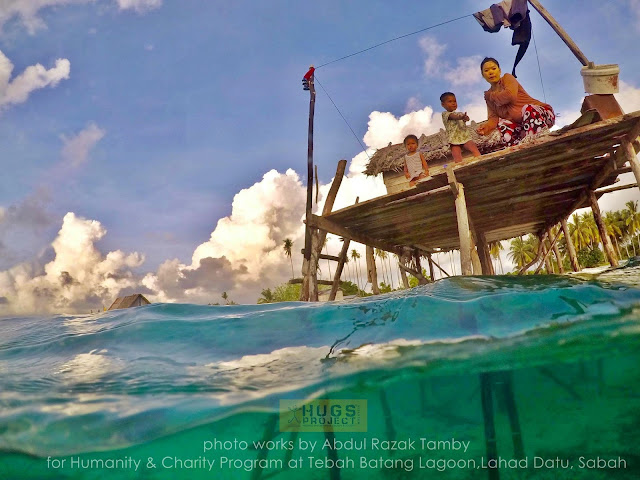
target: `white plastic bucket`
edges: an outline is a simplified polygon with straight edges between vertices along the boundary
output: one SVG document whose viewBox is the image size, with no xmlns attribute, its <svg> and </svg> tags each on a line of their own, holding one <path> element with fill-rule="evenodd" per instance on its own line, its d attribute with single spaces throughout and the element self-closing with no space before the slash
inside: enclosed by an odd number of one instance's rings
<svg viewBox="0 0 640 480">
<path fill-rule="evenodd" d="M 592 94 L 609 94 L 618 93 L 619 89 L 618 80 L 618 75 L 620 70 L 618 64 L 608 64 L 604 65 L 594 65 L 591 69 L 587 66 L 581 69 L 581 74 L 583 78 L 585 92 Z"/>
</svg>

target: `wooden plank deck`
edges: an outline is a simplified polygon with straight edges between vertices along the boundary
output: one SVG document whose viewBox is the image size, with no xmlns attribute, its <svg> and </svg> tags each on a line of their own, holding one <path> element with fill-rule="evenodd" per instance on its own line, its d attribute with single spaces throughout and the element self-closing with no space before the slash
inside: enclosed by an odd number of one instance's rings
<svg viewBox="0 0 640 480">
<path fill-rule="evenodd" d="M 488 242 L 506 239 L 539 231 L 557 223 L 575 210 L 590 205 L 586 194 L 589 190 L 614 184 L 624 161 L 616 154 L 622 138 L 640 127 L 640 110 L 623 116 L 574 129 L 557 136 L 551 135 L 542 137 L 527 145 L 503 150 L 455 165 L 453 169 L 457 182 L 463 183 L 469 216 L 477 232 L 483 232 Z M 351 238 L 385 250 L 398 252 L 405 245 L 425 252 L 440 249 L 459 249 L 459 240 L 453 194 L 449 187 L 446 173 L 442 172 L 408 190 L 376 198 L 318 217 L 312 217 L 312 224 L 331 233 Z"/>
</svg>

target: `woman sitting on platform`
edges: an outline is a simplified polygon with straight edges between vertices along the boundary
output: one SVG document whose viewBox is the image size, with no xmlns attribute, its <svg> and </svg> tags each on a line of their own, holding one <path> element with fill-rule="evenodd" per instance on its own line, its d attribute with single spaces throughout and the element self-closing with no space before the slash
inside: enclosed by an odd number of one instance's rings
<svg viewBox="0 0 640 480">
<path fill-rule="evenodd" d="M 488 57 L 482 61 L 481 66 L 482 75 L 491 86 L 489 90 L 484 93 L 488 111 L 488 121 L 477 128 L 477 132 L 482 135 L 486 135 L 498 128 L 505 146 L 513 146 L 522 142 L 525 138 L 530 139 L 540 132 L 553 126 L 555 122 L 555 115 L 552 107 L 529 96 L 514 76 L 508 73 L 502 76 L 498 60 Z"/>
</svg>

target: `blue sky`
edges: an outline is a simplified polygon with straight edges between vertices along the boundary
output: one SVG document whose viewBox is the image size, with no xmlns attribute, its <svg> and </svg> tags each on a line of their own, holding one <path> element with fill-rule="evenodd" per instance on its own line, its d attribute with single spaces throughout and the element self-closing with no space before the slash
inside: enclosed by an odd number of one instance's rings
<svg viewBox="0 0 640 480">
<path fill-rule="evenodd" d="M 293 237 L 296 252 L 302 247 L 300 216 L 303 212 L 306 165 L 308 97 L 299 82 L 311 62 L 317 66 L 397 36 L 489 7 L 484 1 L 325 1 L 315 4 L 288 1 L 48 0 L 7 0 L 0 5 L 0 122 L 3 173 L 0 179 L 0 298 L 0 313 L 94 309 L 109 303 L 117 294 L 140 290 L 159 301 L 217 302 L 222 291 L 241 302 L 254 303 L 262 288 L 278 285 L 290 277 L 290 264 L 281 252 L 281 240 Z M 428 133 L 438 130 L 439 93 L 453 89 L 461 106 L 483 119 L 482 81 L 476 59 L 494 55 L 509 72 L 517 48 L 510 45 L 511 31 L 488 34 L 470 16 L 318 69 L 317 76 L 350 123 L 359 139 L 375 149 L 397 139 L 404 123 Z M 545 5 L 595 64 L 619 63 L 623 85 L 618 99 L 626 112 L 640 109 L 640 68 L 636 53 L 640 38 L 640 1 L 544 0 Z M 532 96 L 551 102 L 562 124 L 575 119 L 584 95 L 578 61 L 537 13 L 531 13 L 538 55 L 532 45 L 518 68 L 518 76 Z M 322 90 L 318 88 L 315 131 L 315 159 L 325 191 L 340 158 L 354 159 L 339 204 L 382 193 L 379 181 L 362 179 L 363 150 Z M 605 202 L 604 208 L 621 208 L 626 200 L 640 197 L 634 189 Z M 71 286 L 59 281 L 61 271 L 70 272 Z M 294 256 L 294 268 L 299 271 L 300 257 Z"/>
</svg>

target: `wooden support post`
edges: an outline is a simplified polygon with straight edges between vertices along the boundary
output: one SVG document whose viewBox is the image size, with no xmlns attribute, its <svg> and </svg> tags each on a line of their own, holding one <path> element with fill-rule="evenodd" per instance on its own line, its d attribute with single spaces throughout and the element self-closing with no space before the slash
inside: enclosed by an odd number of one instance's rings
<svg viewBox="0 0 640 480">
<path fill-rule="evenodd" d="M 398 261 L 398 265 L 400 273 L 401 278 L 405 289 L 409 289 L 410 287 L 406 271 L 401 267 L 405 266 L 401 264 L 405 261 L 404 260 L 403 257 L 399 256 Z"/>
<path fill-rule="evenodd" d="M 480 232 L 476 232 L 478 244 L 477 245 L 478 250 L 479 258 L 482 268 L 482 275 L 495 275 L 495 273 L 491 259 L 489 248 L 484 233 Z"/>
<path fill-rule="evenodd" d="M 471 238 L 468 215 L 464 193 L 464 188 L 463 184 L 457 182 L 451 166 L 446 169 L 447 178 L 450 188 L 455 198 L 455 204 L 457 219 L 460 244 L 460 258 L 462 275 L 473 275 L 471 253 Z"/>
<path fill-rule="evenodd" d="M 543 257 L 543 243 L 539 241 L 539 245 L 538 250 L 536 256 L 532 261 L 525 265 L 518 271 L 518 275 L 522 275 L 523 274 L 533 265 L 539 262 Z M 541 238 L 546 238 L 546 232 L 545 232 L 543 237 Z"/>
<path fill-rule="evenodd" d="M 470 243 L 471 241 L 470 252 L 473 274 L 476 275 L 482 275 L 482 265 L 478 251 L 476 245 L 477 245 L 475 237 L 473 228 L 470 229 Z"/>
<path fill-rule="evenodd" d="M 466 204 L 464 193 L 464 188 L 462 184 L 458 183 L 457 186 L 458 194 L 455 200 L 455 206 L 456 210 L 460 243 L 460 257 L 462 275 L 472 275 L 471 243 Z"/>
<path fill-rule="evenodd" d="M 435 280 L 435 274 L 433 262 L 431 254 L 429 253 L 427 256 L 428 260 L 430 276 L 431 281 L 434 282 Z"/>
<path fill-rule="evenodd" d="M 542 260 L 537 268 L 533 274 L 537 274 L 541 269 L 543 263 L 546 263 L 548 257 L 551 251 L 555 245 L 560 236 L 560 230 L 556 235 L 550 245 L 550 249 L 546 249 L 544 242 L 548 235 L 549 230 L 545 231 L 541 234 L 542 236 L 539 235 L 540 242 L 540 246 L 541 246 L 544 253 Z M 549 239 L 551 241 L 550 236 Z M 540 253 L 540 248 L 539 251 Z"/>
<path fill-rule="evenodd" d="M 568 227 L 566 217 L 560 221 L 561 223 L 562 229 L 567 247 L 567 251 L 574 272 L 579 272 L 580 268 L 575 248 L 572 241 Z"/>
<path fill-rule="evenodd" d="M 368 278 L 372 286 L 372 291 L 374 295 L 379 295 L 380 292 L 377 280 L 377 270 L 375 262 L 374 252 L 374 248 L 372 246 L 366 245 L 366 262 L 367 266 Z"/>
<path fill-rule="evenodd" d="M 317 276 L 319 257 L 319 248 L 321 248 L 320 237 L 320 230 L 316 229 L 312 229 L 312 242 L 311 246 L 312 250 L 309 264 L 309 268 L 307 277 L 309 284 L 309 301 L 314 302 L 319 301 L 318 294 L 318 280 Z M 323 239 L 326 235 L 326 232 L 324 232 Z"/>
<path fill-rule="evenodd" d="M 325 229 L 318 232 L 315 228 L 310 228 L 312 225 L 310 221 L 313 216 L 309 210 L 306 217 L 307 231 L 310 231 L 311 240 L 308 246 L 305 238 L 305 252 L 302 270 L 303 281 L 300 300 L 305 301 L 317 301 L 317 275 L 318 261 L 327 233 Z M 347 161 L 343 159 L 338 162 L 336 173 L 323 207 L 322 215 L 326 215 L 331 212 L 340 186 L 345 172 Z M 313 277 L 315 277 L 315 289 L 311 283 L 314 283 Z"/>
<path fill-rule="evenodd" d="M 488 461 L 495 462 L 496 468 L 488 468 L 488 475 L 490 480 L 499 480 L 499 471 L 497 467 L 497 462 L 498 458 L 497 451 L 497 443 L 495 427 L 493 403 L 492 380 L 492 373 L 488 372 L 480 373 L 481 401 L 482 409 L 483 413 L 484 425 L 485 447 Z"/>
<path fill-rule="evenodd" d="M 543 262 L 545 266 L 547 274 L 553 274 L 554 272 L 549 258 L 549 254 L 551 250 L 551 249 L 547 247 L 546 243 L 540 236 L 538 240 L 542 243 L 543 247 L 544 262 Z"/>
<path fill-rule="evenodd" d="M 557 243 L 554 243 L 553 248 L 554 256 L 555 256 L 558 268 L 558 272 L 561 274 L 565 273 L 564 272 L 563 260 L 558 248 Z M 548 237 L 551 238 L 551 230 L 549 229 L 548 228 L 547 233 Z"/>
<path fill-rule="evenodd" d="M 309 278 L 311 259 L 311 250 L 313 235 L 313 230 L 309 223 L 312 213 L 313 172 L 313 141 L 314 119 L 315 102 L 316 94 L 314 84 L 314 78 L 312 74 L 308 81 L 310 94 L 308 134 L 307 182 L 306 212 L 305 217 L 307 222 L 305 230 L 305 254 L 302 269 L 302 277 L 307 281 L 303 282 L 301 293 L 301 300 L 308 301 L 310 294 L 309 290 L 310 276 Z"/>
<path fill-rule="evenodd" d="M 631 142 L 624 140 L 622 143 L 621 147 L 623 150 L 622 154 L 625 160 L 628 161 L 635 177 L 637 185 L 640 185 L 640 160 L 638 160 L 636 152 Z"/>
<path fill-rule="evenodd" d="M 596 195 L 593 191 L 589 191 L 589 197 L 593 213 L 600 235 L 607 258 L 612 267 L 618 267 L 618 261 L 610 239 L 608 235 L 605 223 L 601 214 Z"/>
<path fill-rule="evenodd" d="M 350 245 L 350 240 L 345 238 L 343 241 L 343 245 L 340 253 L 338 258 L 338 262 L 334 276 L 332 287 L 329 296 L 329 301 L 334 301 L 339 287 L 341 275 L 347 258 L 348 253 L 348 249 Z"/>
<path fill-rule="evenodd" d="M 589 61 L 582 51 L 578 47 L 567 33 L 541 4 L 538 0 L 529 0 L 529 2 L 547 22 L 569 48 L 584 67 L 589 65 Z"/>
<path fill-rule="evenodd" d="M 443 273 L 448 277 L 452 276 L 446 271 L 432 258 L 432 263 Z"/>
</svg>

